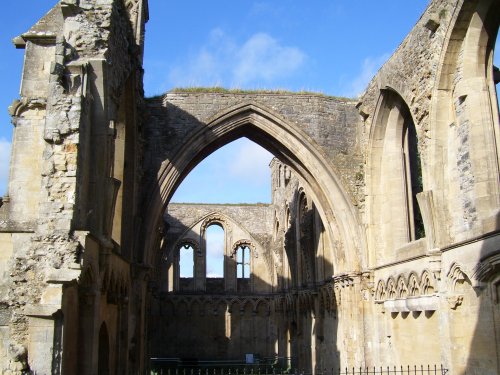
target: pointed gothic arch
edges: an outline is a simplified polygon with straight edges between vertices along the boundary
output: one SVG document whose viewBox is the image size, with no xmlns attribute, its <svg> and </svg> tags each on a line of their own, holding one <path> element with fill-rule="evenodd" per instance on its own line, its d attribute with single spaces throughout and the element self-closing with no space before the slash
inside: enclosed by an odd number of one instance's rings
<svg viewBox="0 0 500 375">
<path fill-rule="evenodd" d="M 359 218 L 351 199 L 332 165 L 317 144 L 296 124 L 286 121 L 282 116 L 275 114 L 272 110 L 254 102 L 242 103 L 224 110 L 207 121 L 206 124 L 185 138 L 178 140 L 183 144 L 171 158 L 163 162 L 156 173 L 157 179 L 151 187 L 143 227 L 144 254 L 137 254 L 147 264 L 155 264 L 154 258 L 157 236 L 152 229 L 160 227 L 162 215 L 171 196 L 190 171 L 204 158 L 227 143 L 244 136 L 264 147 L 293 168 L 301 179 L 310 185 L 312 198 L 324 223 L 336 217 L 340 227 L 342 247 L 337 247 L 343 254 L 336 254 L 333 258 L 338 260 L 336 267 L 340 270 L 359 270 L 364 258 L 365 241 Z"/>
<path fill-rule="evenodd" d="M 369 231 L 370 242 L 378 244 L 377 249 L 370 256 L 369 265 L 381 264 L 395 256 L 397 250 L 409 243 L 425 237 L 424 223 L 417 199 L 417 195 L 423 191 L 422 168 L 415 123 L 409 108 L 403 97 L 393 89 L 383 89 L 380 93 L 373 124 L 370 131 L 369 146 L 368 176 L 367 180 L 369 195 L 369 201 L 368 205 L 370 220 L 373 224 Z"/>
<path fill-rule="evenodd" d="M 500 187 L 498 180 L 500 157 L 499 147 L 500 143 L 499 117 L 495 86 L 493 76 L 493 53 L 500 23 L 500 14 L 497 0 L 471 0 L 456 8 L 452 15 L 439 62 L 430 106 L 428 135 L 430 140 L 428 153 L 429 167 L 425 172 L 425 178 L 437 204 L 446 208 L 436 213 L 438 222 L 446 220 L 454 223 L 447 228 L 441 226 L 436 228 L 436 247 L 453 239 L 461 240 L 471 235 L 482 226 L 485 231 L 497 229 L 496 217 Z M 477 194 L 480 198 L 476 204 L 468 205 L 469 197 Z M 473 174 L 475 178 L 471 181 L 467 181 L 467 174 Z M 450 180 L 460 181 L 460 184 L 448 184 Z M 457 209 L 464 211 L 460 216 L 455 214 Z M 471 158 L 461 158 L 465 151 Z M 456 169 L 453 175 L 449 169 Z"/>
</svg>

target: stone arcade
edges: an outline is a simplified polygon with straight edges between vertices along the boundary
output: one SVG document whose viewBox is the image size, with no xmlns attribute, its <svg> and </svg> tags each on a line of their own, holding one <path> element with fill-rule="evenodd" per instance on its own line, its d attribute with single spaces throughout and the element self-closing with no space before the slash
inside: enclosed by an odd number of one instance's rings
<svg viewBox="0 0 500 375">
<path fill-rule="evenodd" d="M 62 0 L 26 33 L 14 39 L 15 46 L 26 50 L 20 97 L 9 107 L 14 128 L 9 188 L 0 208 L 0 371 L 4 374 L 147 374 L 153 357 L 241 358 L 245 353 L 292 358 L 292 367 L 311 373 L 326 367 L 442 363 L 453 374 L 499 374 L 500 342 L 500 130 L 495 85 L 500 79 L 492 57 L 500 19 L 500 0 L 434 0 L 393 55 L 379 71 L 358 101 L 310 94 L 175 92 L 147 100 L 142 89 L 144 25 L 148 18 L 147 0 Z M 170 197 L 190 170 L 214 150 L 244 135 L 272 152 L 273 199 L 270 205 L 168 205 Z M 225 229 L 224 278 L 207 278 L 205 231 L 212 225 Z M 179 275 L 179 260 L 185 249 L 192 250 L 193 275 L 186 278 Z"/>
</svg>

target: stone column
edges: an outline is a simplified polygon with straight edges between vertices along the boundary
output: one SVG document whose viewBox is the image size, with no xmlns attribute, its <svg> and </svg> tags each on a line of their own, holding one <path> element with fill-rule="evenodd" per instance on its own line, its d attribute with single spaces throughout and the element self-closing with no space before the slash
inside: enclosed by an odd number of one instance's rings
<svg viewBox="0 0 500 375">
<path fill-rule="evenodd" d="M 80 375 L 94 375 L 97 369 L 98 355 L 98 323 L 97 314 L 100 294 L 94 291 L 80 293 L 80 332 L 81 334 L 79 338 L 80 343 L 79 362 Z"/>
</svg>

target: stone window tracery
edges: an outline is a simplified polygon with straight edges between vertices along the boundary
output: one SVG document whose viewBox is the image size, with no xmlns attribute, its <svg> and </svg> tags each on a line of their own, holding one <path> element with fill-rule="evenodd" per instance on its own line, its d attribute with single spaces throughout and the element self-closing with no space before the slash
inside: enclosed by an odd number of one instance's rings
<svg viewBox="0 0 500 375">
<path fill-rule="evenodd" d="M 421 278 L 421 294 L 424 295 L 432 295 L 434 292 L 434 286 L 432 276 L 426 271 L 424 271 Z"/>
<path fill-rule="evenodd" d="M 237 248 L 236 253 L 237 277 L 239 279 L 249 279 L 251 271 L 250 270 L 250 265 L 251 251 L 249 246 L 246 245 L 242 245 Z"/>
<path fill-rule="evenodd" d="M 386 297 L 386 294 L 384 282 L 381 279 L 378 283 L 375 294 L 375 301 L 384 301 Z"/>
<path fill-rule="evenodd" d="M 386 297 L 389 299 L 395 299 L 396 297 L 396 289 L 395 284 L 393 278 L 389 279 L 386 290 Z"/>
<path fill-rule="evenodd" d="M 185 243 L 180 246 L 179 251 L 179 262 L 180 278 L 192 278 L 194 275 L 194 256 L 195 252 L 191 243 Z"/>
<path fill-rule="evenodd" d="M 416 276 L 417 275 L 411 274 L 409 278 L 408 287 L 408 295 L 411 297 L 419 296 L 420 294 L 420 289 L 418 280 Z"/>
</svg>

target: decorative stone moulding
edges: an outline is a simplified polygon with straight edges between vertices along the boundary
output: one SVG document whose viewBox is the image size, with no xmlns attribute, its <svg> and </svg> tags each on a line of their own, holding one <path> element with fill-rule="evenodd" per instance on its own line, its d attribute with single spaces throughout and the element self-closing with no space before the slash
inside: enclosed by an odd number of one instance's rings
<svg viewBox="0 0 500 375">
<path fill-rule="evenodd" d="M 438 309 L 439 300 L 438 296 L 434 295 L 428 296 L 409 297 L 402 299 L 396 299 L 388 300 L 384 301 L 384 307 L 386 311 L 393 313 L 401 312 L 420 311 L 434 311 Z"/>
<path fill-rule="evenodd" d="M 410 311 L 407 307 L 405 299 L 397 299 L 394 301 L 394 305 L 396 309 L 396 311 L 401 312 L 406 312 Z"/>
<path fill-rule="evenodd" d="M 410 297 L 406 300 L 409 311 L 434 311 L 438 309 L 439 300 L 437 295 L 431 295 L 430 296 L 426 296 Z"/>
<path fill-rule="evenodd" d="M 399 311 L 396 306 L 396 301 L 394 300 L 387 300 L 385 301 L 384 302 L 384 307 L 387 311 L 392 313 L 393 312 L 399 312 Z"/>
</svg>

